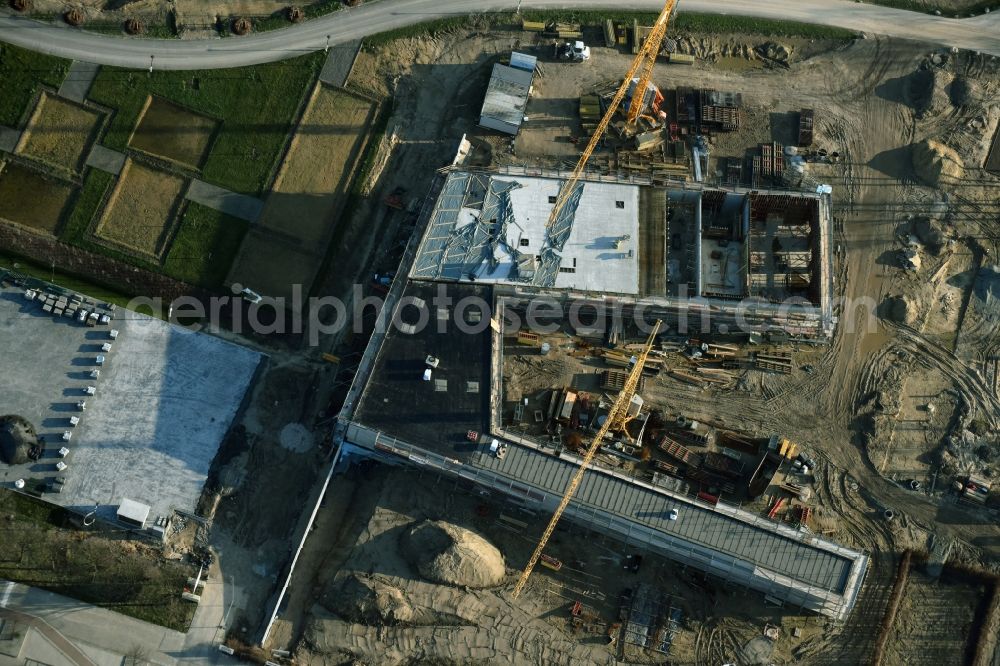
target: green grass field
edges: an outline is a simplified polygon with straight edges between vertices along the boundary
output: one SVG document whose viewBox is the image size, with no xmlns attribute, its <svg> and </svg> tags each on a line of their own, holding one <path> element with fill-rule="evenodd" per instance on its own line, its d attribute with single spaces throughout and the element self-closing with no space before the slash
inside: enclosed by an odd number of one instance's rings
<svg viewBox="0 0 1000 666">
<path fill-rule="evenodd" d="M 57 265 L 54 270 L 52 266 L 44 266 L 33 260 L 0 250 L 0 269 L 4 268 L 15 270 L 20 273 L 46 281 L 76 292 L 87 295 L 95 299 L 113 303 L 120 307 L 125 307 L 134 296 L 114 290 L 81 277 L 61 271 Z"/>
<path fill-rule="evenodd" d="M 187 631 L 196 606 L 179 598 L 188 577 L 194 574 L 187 566 L 162 560 L 151 550 L 120 539 L 124 536 L 120 531 L 98 525 L 82 538 L 82 533 L 61 527 L 67 515 L 62 509 L 7 490 L 0 490 L 0 512 L 5 518 L 0 528 L 0 578 L 45 589 L 146 621 L 180 631 Z"/>
<path fill-rule="evenodd" d="M 189 202 L 179 229 L 165 260 L 163 272 L 176 279 L 192 284 L 208 288 L 220 288 L 249 226 L 248 222 L 227 215 L 193 202 Z"/>
<path fill-rule="evenodd" d="M 306 90 L 318 74 L 325 57 L 323 51 L 314 54 L 263 66 L 219 70 L 182 72 L 155 71 L 151 74 L 113 68 L 102 68 L 90 91 L 90 99 L 117 110 L 102 144 L 116 150 L 124 150 L 148 95 L 155 94 L 222 121 L 218 136 L 202 168 L 203 178 L 207 181 L 237 192 L 260 196 L 267 188 Z"/>
<path fill-rule="evenodd" d="M 70 65 L 69 61 L 26 50 L 4 43 L 0 43 L 0 124 L 12 127 L 17 127 L 29 104 L 41 85 L 47 85 L 57 89 L 64 80 Z"/>
<path fill-rule="evenodd" d="M 62 231 L 61 240 L 85 249 L 103 254 L 154 272 L 159 272 L 178 280 L 209 289 L 220 289 L 248 227 L 248 223 L 193 202 L 188 202 L 178 230 L 168 250 L 163 266 L 115 251 L 94 241 L 87 231 L 106 193 L 116 180 L 113 176 L 96 170 L 89 170 L 75 206 Z"/>
</svg>

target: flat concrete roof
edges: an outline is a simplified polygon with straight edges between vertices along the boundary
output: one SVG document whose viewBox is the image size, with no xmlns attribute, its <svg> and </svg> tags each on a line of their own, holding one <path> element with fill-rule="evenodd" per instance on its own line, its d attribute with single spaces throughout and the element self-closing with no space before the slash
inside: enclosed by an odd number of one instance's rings
<svg viewBox="0 0 1000 666">
<path fill-rule="evenodd" d="M 489 387 L 489 340 L 486 334 L 471 335 L 458 332 L 454 321 L 448 321 L 445 331 L 438 328 L 439 310 L 431 305 L 440 288 L 456 302 L 467 296 L 489 299 L 489 287 L 466 284 L 434 284 L 414 282 L 406 286 L 405 296 L 425 301 L 430 309 L 429 324 L 412 333 L 405 333 L 395 329 L 387 336 L 376 361 L 375 369 L 356 411 L 358 418 L 396 436 L 417 441 L 432 440 L 446 446 L 457 456 L 474 449 L 465 436 L 469 430 L 484 431 L 487 423 Z M 427 356 L 435 356 L 439 361 L 429 382 L 422 379 Z M 456 314 L 452 307 L 444 315 L 451 320 Z M 405 311 L 400 316 L 404 323 L 411 318 Z"/>
<path fill-rule="evenodd" d="M 563 180 L 550 178 L 480 174 L 455 172 L 448 175 L 431 216 L 428 231 L 421 244 L 411 277 L 423 279 L 466 280 L 488 283 L 528 284 L 544 287 L 633 295 L 639 293 L 639 186 L 629 184 L 581 181 L 550 229 L 547 224 Z"/>
<path fill-rule="evenodd" d="M 0 486 L 13 487 L 15 479 L 66 479 L 61 493 L 43 493 L 43 499 L 79 511 L 90 511 L 98 504 L 100 515 L 113 519 L 124 498 L 151 506 L 151 516 L 168 515 L 173 508 L 194 511 L 214 455 L 241 404 L 262 357 L 259 353 L 206 334 L 195 333 L 133 311 L 117 308 L 109 325 L 87 327 L 70 318 L 54 316 L 23 297 L 23 289 L 5 288 L 0 289 L 0 373 L 6 385 L 0 401 L 1 414 L 19 414 L 33 423 L 46 448 L 40 460 L 12 467 L 0 463 Z M 96 380 L 89 377 L 98 353 L 107 357 Z M 71 452 L 60 460 L 57 450 L 65 445 Z M 69 466 L 60 474 L 54 465 L 61 460 Z M 75 428 L 68 425 L 70 416 L 81 417 Z M 60 438 L 64 430 L 73 433 L 67 443 Z M 110 340 L 109 329 L 118 329 L 118 339 Z M 110 352 L 101 352 L 102 343 L 112 343 Z M 86 400 L 86 410 L 77 411 L 79 400 Z M 95 395 L 86 395 L 86 386 L 95 386 Z"/>
</svg>

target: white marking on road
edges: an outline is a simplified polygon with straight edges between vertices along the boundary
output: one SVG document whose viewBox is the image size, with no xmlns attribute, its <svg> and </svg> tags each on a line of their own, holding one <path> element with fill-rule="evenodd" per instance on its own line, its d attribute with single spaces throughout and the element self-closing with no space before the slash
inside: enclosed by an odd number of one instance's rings
<svg viewBox="0 0 1000 666">
<path fill-rule="evenodd" d="M 13 590 L 15 583 L 10 581 L 7 581 L 2 598 L 0 598 L 0 608 L 5 608 L 9 602 L 10 596 Z"/>
</svg>

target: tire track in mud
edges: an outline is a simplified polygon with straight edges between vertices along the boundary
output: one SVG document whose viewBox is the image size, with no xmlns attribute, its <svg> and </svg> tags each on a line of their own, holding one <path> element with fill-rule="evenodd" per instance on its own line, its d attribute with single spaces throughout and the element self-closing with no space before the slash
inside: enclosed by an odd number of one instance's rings
<svg viewBox="0 0 1000 666">
<path fill-rule="evenodd" d="M 826 460 L 816 485 L 817 493 L 826 507 L 837 514 L 843 528 L 853 546 L 869 554 L 869 568 L 853 611 L 846 622 L 829 636 L 796 656 L 811 664 L 867 664 L 877 636 L 877 630 L 886 606 L 894 577 L 895 561 L 892 532 L 882 523 L 872 520 L 865 514 L 881 512 L 878 503 L 862 496 L 867 495 L 853 478 L 839 470 Z"/>
<path fill-rule="evenodd" d="M 914 329 L 903 324 L 893 323 L 891 327 L 899 333 L 898 339 L 901 346 L 917 356 L 918 360 L 931 364 L 934 369 L 947 376 L 961 392 L 965 401 L 993 425 L 997 427 L 997 416 L 1000 412 L 1000 401 L 980 373 L 958 358 L 954 353 L 927 339 Z"/>
</svg>

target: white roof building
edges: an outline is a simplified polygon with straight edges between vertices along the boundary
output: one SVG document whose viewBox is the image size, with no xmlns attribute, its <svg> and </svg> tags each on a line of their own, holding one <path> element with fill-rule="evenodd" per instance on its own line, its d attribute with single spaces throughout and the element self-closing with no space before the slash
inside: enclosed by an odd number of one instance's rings
<svg viewBox="0 0 1000 666">
<path fill-rule="evenodd" d="M 534 57 L 513 53 L 511 60 L 512 67 L 497 63 L 494 67 L 481 111 L 480 126 L 513 135 L 517 134 L 525 116 L 527 102 L 531 91 L 535 62 Z"/>
</svg>

